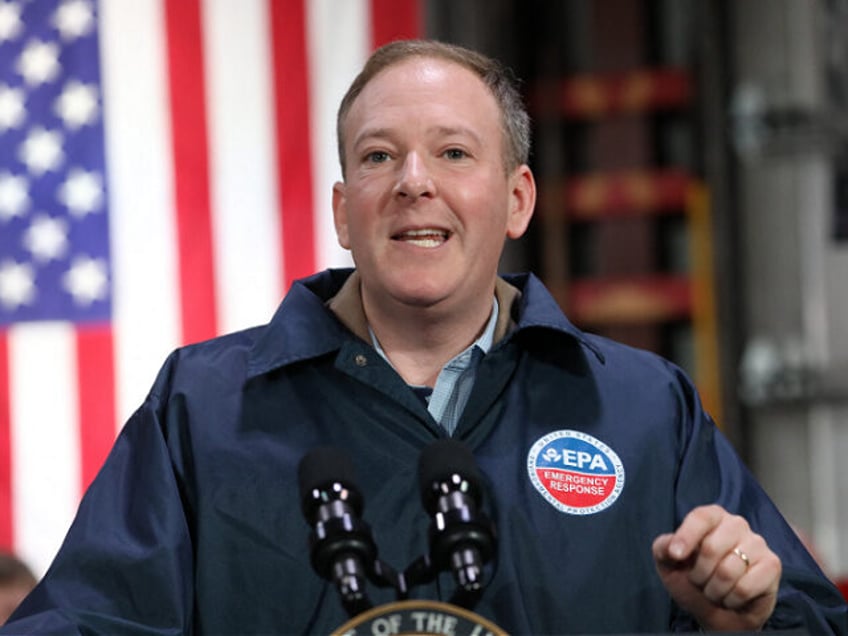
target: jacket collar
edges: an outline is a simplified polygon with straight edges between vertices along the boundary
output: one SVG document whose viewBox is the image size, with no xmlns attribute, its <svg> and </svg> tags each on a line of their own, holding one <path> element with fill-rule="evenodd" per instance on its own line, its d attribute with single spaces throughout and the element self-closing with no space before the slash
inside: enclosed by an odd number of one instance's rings
<svg viewBox="0 0 848 636">
<path fill-rule="evenodd" d="M 248 376 L 253 377 L 292 363 L 329 354 L 340 349 L 344 343 L 349 342 L 351 332 L 365 342 L 370 342 L 359 289 L 359 274 L 351 268 L 326 270 L 295 282 L 262 334 L 253 345 L 249 355 Z M 503 275 L 497 279 L 495 293 L 501 309 L 494 337 L 495 344 L 525 330 L 547 329 L 567 334 L 588 348 L 603 362 L 603 357 L 596 346 L 585 334 L 570 323 L 548 291 L 534 274 Z"/>
</svg>

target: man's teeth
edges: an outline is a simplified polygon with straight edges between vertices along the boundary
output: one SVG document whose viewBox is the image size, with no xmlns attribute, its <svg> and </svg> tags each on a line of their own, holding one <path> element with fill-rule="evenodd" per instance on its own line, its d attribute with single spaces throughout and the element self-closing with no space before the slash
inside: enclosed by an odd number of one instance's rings
<svg viewBox="0 0 848 636">
<path fill-rule="evenodd" d="M 447 232 L 436 229 L 422 229 L 420 230 L 412 230 L 404 232 L 397 237 L 399 239 L 417 246 L 424 247 L 439 247 L 448 237 Z"/>
</svg>

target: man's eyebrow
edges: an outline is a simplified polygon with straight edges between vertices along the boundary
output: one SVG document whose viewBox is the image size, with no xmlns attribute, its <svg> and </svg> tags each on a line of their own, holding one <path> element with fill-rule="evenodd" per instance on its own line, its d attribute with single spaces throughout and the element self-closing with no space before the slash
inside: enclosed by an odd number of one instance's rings
<svg viewBox="0 0 848 636">
<path fill-rule="evenodd" d="M 431 129 L 434 132 L 439 136 L 443 137 L 458 136 L 467 136 L 472 138 L 475 142 L 480 143 L 482 138 L 472 129 L 464 126 L 437 126 Z"/>
<path fill-rule="evenodd" d="M 468 136 L 478 144 L 482 143 L 482 139 L 473 129 L 463 126 L 434 126 L 427 131 L 437 137 Z M 362 131 L 354 138 L 352 148 L 366 140 L 380 139 L 389 139 L 393 137 L 393 133 L 390 128 L 380 127 L 375 128 L 368 128 Z"/>
<path fill-rule="evenodd" d="M 379 139 L 383 139 L 390 138 L 392 135 L 390 129 L 386 128 L 370 128 L 362 131 L 354 138 L 352 146 L 355 147 L 364 141 L 362 140 Z"/>
</svg>

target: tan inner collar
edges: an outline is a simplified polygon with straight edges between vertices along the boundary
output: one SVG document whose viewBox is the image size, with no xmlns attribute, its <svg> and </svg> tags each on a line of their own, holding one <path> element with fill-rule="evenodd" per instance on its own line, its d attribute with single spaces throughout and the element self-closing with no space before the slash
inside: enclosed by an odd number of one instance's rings
<svg viewBox="0 0 848 636">
<path fill-rule="evenodd" d="M 360 274 L 355 270 L 348 278 L 336 295 L 327 301 L 326 305 L 344 325 L 365 342 L 371 342 L 368 326 L 362 303 L 360 284 Z M 495 294 L 499 307 L 499 312 L 493 339 L 493 344 L 501 340 L 514 325 L 511 315 L 511 310 L 514 303 L 522 294 L 517 288 L 498 277 L 495 286 Z"/>
</svg>

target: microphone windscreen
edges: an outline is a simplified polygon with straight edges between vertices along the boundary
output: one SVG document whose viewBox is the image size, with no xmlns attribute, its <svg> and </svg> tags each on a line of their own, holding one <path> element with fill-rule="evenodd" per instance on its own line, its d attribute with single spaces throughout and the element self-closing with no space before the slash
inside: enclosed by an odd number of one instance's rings
<svg viewBox="0 0 848 636">
<path fill-rule="evenodd" d="M 354 466 L 348 454 L 337 447 L 321 446 L 313 449 L 302 458 L 298 467 L 298 475 L 301 501 L 304 502 L 311 498 L 313 490 L 325 488 L 334 482 L 338 482 L 350 487 L 356 486 L 356 478 Z"/>
<path fill-rule="evenodd" d="M 433 483 L 448 481 L 454 473 L 460 475 L 472 489 L 469 493 L 476 501 L 482 486 L 482 477 L 472 453 L 466 445 L 454 439 L 441 439 L 426 447 L 422 452 L 419 459 L 418 473 L 422 499 L 425 506 L 429 508 L 433 494 Z"/>
</svg>

